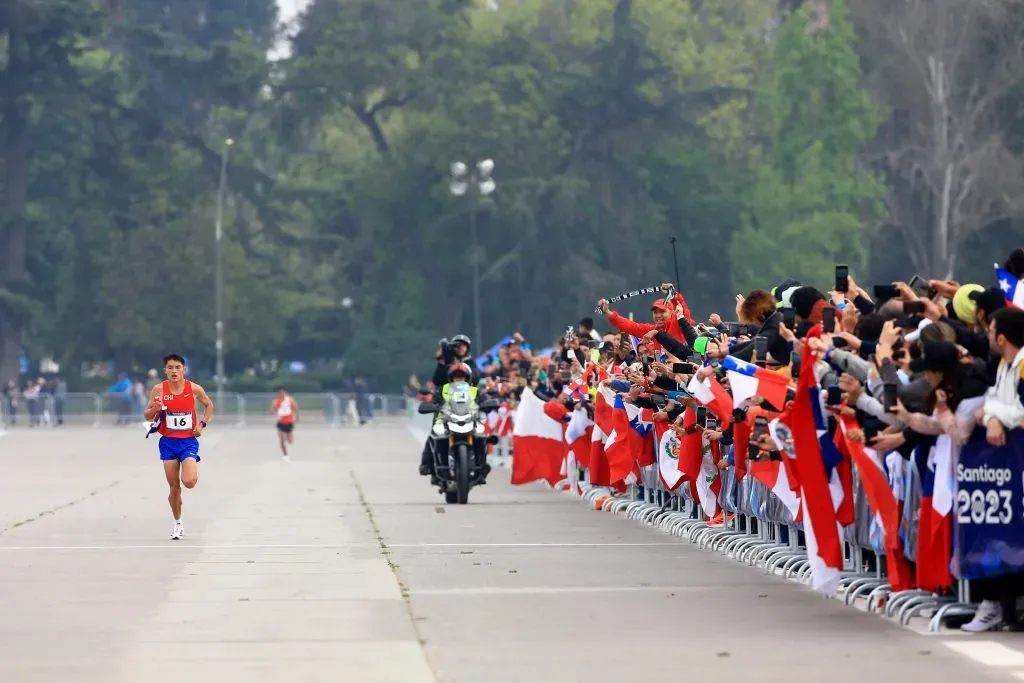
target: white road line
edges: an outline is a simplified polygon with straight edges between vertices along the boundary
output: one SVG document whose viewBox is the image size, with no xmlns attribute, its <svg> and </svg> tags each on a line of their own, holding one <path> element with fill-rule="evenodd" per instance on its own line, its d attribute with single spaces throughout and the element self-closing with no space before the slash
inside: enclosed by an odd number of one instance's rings
<svg viewBox="0 0 1024 683">
<path fill-rule="evenodd" d="M 377 544 L 366 543 L 360 544 L 246 544 L 220 545 L 192 544 L 169 541 L 163 544 L 157 545 L 88 546 L 0 546 L 0 552 L 9 551 L 117 551 L 144 550 L 155 550 L 189 548 L 215 550 L 289 549 L 335 549 L 364 547 L 369 548 L 376 548 Z"/>
<path fill-rule="evenodd" d="M 187 548 L 218 550 L 300 549 L 333 549 L 356 548 L 376 548 L 378 544 L 370 543 L 319 544 L 238 544 L 220 545 L 192 544 L 169 541 L 158 545 L 110 545 L 22 546 L 0 546 L 0 552 L 27 551 L 111 551 L 156 550 Z M 388 548 L 546 548 L 608 547 L 654 547 L 658 546 L 677 547 L 677 543 L 656 543 L 486 543 L 482 544 L 432 543 L 402 544 L 386 544 Z"/>
<path fill-rule="evenodd" d="M 956 640 L 943 642 L 945 646 L 958 653 L 972 659 L 981 664 L 993 667 L 1024 667 L 1024 652 L 1020 652 L 998 642 L 981 640 Z"/>
<path fill-rule="evenodd" d="M 413 544 L 387 543 L 388 548 L 443 548 L 447 547 L 454 548 L 519 548 L 542 547 L 656 547 L 664 546 L 669 547 L 679 547 L 679 543 L 671 542 L 625 543 L 573 543 L 546 542 L 542 543 L 417 543 Z"/>
<path fill-rule="evenodd" d="M 668 592 L 672 593 L 706 591 L 716 586 L 597 586 L 593 587 L 566 586 L 562 587 L 513 587 L 432 589 L 410 589 L 412 597 L 425 596 L 475 596 L 498 595 L 546 595 L 625 592 Z"/>
</svg>

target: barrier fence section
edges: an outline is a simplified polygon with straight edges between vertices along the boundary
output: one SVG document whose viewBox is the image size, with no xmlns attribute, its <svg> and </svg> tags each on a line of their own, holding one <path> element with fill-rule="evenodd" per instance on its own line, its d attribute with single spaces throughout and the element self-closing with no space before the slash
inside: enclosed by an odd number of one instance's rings
<svg viewBox="0 0 1024 683">
<path fill-rule="evenodd" d="M 954 505 L 949 513 L 952 532 L 949 589 L 936 591 L 918 589 L 894 590 L 887 570 L 884 531 L 870 505 L 858 470 L 853 467 L 854 522 L 843 530 L 844 565 L 838 595 L 850 606 L 863 599 L 869 612 L 883 614 L 906 625 L 916 616 L 931 616 L 928 629 L 936 633 L 953 617 L 965 622 L 977 609 L 970 596 L 971 579 L 1024 572 L 1024 430 L 1011 431 L 1006 447 L 996 448 L 987 445 L 981 429 L 950 464 Z M 738 481 L 733 466 L 719 471 L 722 486 L 717 500 L 724 513 L 721 522 L 712 525 L 686 482 L 670 492 L 659 474 L 658 444 L 655 438 L 656 463 L 642 469 L 640 479 L 623 494 L 585 483 L 585 470 L 581 470 L 578 491 L 567 478 L 551 488 L 573 495 L 599 510 L 620 514 L 689 541 L 705 550 L 714 551 L 776 575 L 807 584 L 812 576 L 802 522 L 795 522 L 790 510 L 767 486 L 749 473 Z M 908 562 L 916 562 L 922 497 L 922 474 L 934 469 L 934 444 L 906 460 L 894 453 L 880 459 L 900 508 L 900 549 Z M 410 400 L 409 411 L 413 433 L 425 439 L 432 416 L 416 416 L 414 402 Z M 514 456 L 509 439 L 501 459 L 502 466 L 510 466 Z M 987 475 L 986 469 L 1000 472 Z"/>
<path fill-rule="evenodd" d="M 14 405 L 0 397 L 0 429 L 35 427 L 79 426 L 100 427 L 143 423 L 143 406 L 120 395 L 95 393 L 71 393 L 60 396 L 45 394 L 32 403 L 20 397 Z M 360 424 L 361 416 L 369 421 L 383 417 L 394 418 L 408 415 L 409 403 L 415 411 L 416 401 L 397 394 L 368 394 L 362 398 L 350 393 L 299 393 L 291 395 L 299 405 L 300 421 L 310 424 L 324 424 L 331 427 L 355 426 Z M 223 425 L 242 427 L 249 425 L 272 425 L 277 419 L 270 412 L 270 405 L 275 397 L 274 393 L 247 393 L 225 392 L 223 402 L 215 407 L 216 421 Z M 217 402 L 216 394 L 211 390 L 210 395 Z"/>
</svg>

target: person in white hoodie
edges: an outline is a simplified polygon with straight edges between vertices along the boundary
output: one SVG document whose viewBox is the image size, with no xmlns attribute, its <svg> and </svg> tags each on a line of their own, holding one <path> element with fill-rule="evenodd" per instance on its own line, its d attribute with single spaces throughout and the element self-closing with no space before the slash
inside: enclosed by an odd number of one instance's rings
<svg viewBox="0 0 1024 683">
<path fill-rule="evenodd" d="M 988 390 L 979 423 L 986 428 L 988 442 L 995 447 L 1005 445 L 1007 432 L 1021 427 L 1024 422 L 1024 329 L 1024 309 L 1007 308 L 996 312 L 992 317 L 988 332 L 990 347 L 1001 359 L 997 371 L 995 384 Z"/>
<path fill-rule="evenodd" d="M 1024 426 L 1024 327 L 1024 309 L 1007 308 L 995 312 L 989 323 L 988 336 L 992 352 L 1000 357 L 995 384 L 987 392 L 984 405 L 978 412 L 979 422 L 985 427 L 988 443 L 998 447 L 1006 444 L 1008 432 Z M 983 598 L 973 619 L 960 629 L 976 633 L 995 629 L 1005 624 L 1012 630 L 1020 630 L 1023 625 L 1016 616 L 1024 582 L 1024 571 L 970 582 L 972 595 Z"/>
</svg>

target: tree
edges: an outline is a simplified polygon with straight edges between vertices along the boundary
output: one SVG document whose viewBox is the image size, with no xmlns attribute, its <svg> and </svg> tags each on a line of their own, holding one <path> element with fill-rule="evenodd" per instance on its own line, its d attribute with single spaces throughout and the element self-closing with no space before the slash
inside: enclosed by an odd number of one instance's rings
<svg viewBox="0 0 1024 683">
<path fill-rule="evenodd" d="M 908 0 L 904 2 L 871 2 L 862 6 L 858 16 L 876 53 L 883 55 L 875 66 L 874 88 L 892 109 L 892 122 L 868 159 L 887 176 L 894 189 L 885 198 L 894 225 L 907 241 L 910 257 L 918 272 L 935 277 L 952 277 L 963 245 L 973 233 L 1020 214 L 1024 206 L 1024 169 L 1020 156 L 1007 147 L 1006 138 L 1017 117 L 1006 111 L 1007 100 L 1019 83 L 1024 64 L 1024 24 L 1013 0 L 974 2 L 970 0 Z"/>
<path fill-rule="evenodd" d="M 747 200 L 747 216 L 743 229 L 736 234 L 732 244 L 734 283 L 740 291 L 755 287 L 770 288 L 789 276 L 821 287 L 830 281 L 833 265 L 839 261 L 857 268 L 864 260 L 864 234 L 880 216 L 880 202 L 885 190 L 876 177 L 856 165 L 857 155 L 874 134 L 878 119 L 874 106 L 862 86 L 854 35 L 843 1 L 832 0 L 824 17 L 821 4 L 808 4 L 788 15 L 779 30 L 770 64 L 772 76 L 760 100 L 759 115 L 763 117 L 765 149 Z"/>
</svg>

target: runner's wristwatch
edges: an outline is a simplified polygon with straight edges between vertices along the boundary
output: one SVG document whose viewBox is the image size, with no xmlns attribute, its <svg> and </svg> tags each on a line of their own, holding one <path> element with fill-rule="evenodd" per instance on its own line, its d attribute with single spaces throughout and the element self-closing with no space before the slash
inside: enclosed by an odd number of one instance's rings
<svg viewBox="0 0 1024 683">
<path fill-rule="evenodd" d="M 204 428 L 207 428 L 208 426 L 207 422 L 203 420 L 201 420 L 200 423 Z"/>
</svg>

